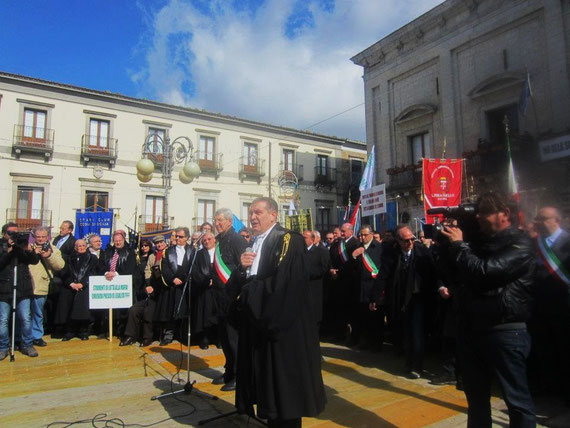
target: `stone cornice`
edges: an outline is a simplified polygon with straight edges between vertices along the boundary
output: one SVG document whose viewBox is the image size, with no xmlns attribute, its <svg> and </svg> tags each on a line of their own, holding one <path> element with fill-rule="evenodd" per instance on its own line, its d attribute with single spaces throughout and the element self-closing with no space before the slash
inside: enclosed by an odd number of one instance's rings
<svg viewBox="0 0 570 428">
<path fill-rule="evenodd" d="M 367 69 L 379 64 L 388 64 L 396 60 L 401 56 L 409 53 L 422 46 L 439 39 L 461 28 L 467 28 L 473 23 L 483 19 L 488 14 L 505 7 L 506 1 L 486 0 L 448 0 L 385 37 L 351 58 L 354 63 Z M 510 0 L 511 3 L 518 0 Z"/>
</svg>

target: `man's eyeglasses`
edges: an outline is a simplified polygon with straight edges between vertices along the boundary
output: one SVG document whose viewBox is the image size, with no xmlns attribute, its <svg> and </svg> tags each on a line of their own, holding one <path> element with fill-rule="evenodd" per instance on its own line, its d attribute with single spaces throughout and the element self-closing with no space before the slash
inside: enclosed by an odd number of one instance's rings
<svg viewBox="0 0 570 428">
<path fill-rule="evenodd" d="M 175 235 L 176 238 L 181 239 L 186 238 L 186 236 L 184 235 Z"/>
<path fill-rule="evenodd" d="M 367 236 L 372 234 L 370 233 L 359 233 L 358 236 L 363 236 L 361 237 Z"/>
<path fill-rule="evenodd" d="M 405 238 L 398 237 L 398 241 L 399 240 L 403 242 L 412 242 L 416 239 L 414 238 L 409 238 L 405 239 Z"/>
</svg>

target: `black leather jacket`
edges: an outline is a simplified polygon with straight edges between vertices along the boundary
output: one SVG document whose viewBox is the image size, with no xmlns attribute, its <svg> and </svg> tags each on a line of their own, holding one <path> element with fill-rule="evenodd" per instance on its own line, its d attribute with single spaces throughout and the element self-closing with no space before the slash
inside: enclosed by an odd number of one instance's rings
<svg viewBox="0 0 570 428">
<path fill-rule="evenodd" d="M 459 290 L 460 308 L 460 327 L 473 330 L 524 328 L 524 323 L 530 316 L 532 299 L 531 292 L 536 261 L 536 254 L 532 240 L 522 231 L 509 227 L 472 249 L 469 244 L 462 242 L 452 242 L 450 252 L 463 278 L 463 287 Z"/>
</svg>

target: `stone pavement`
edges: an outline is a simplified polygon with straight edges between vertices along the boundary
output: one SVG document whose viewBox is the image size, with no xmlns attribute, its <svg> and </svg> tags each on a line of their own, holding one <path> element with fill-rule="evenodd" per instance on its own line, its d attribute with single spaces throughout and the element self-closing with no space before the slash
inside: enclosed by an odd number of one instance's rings
<svg viewBox="0 0 570 428">
<path fill-rule="evenodd" d="M 199 421 L 233 411 L 234 392 L 220 392 L 220 386 L 212 385 L 211 379 L 221 373 L 224 361 L 221 351 L 212 346 L 206 351 L 191 347 L 190 374 L 197 390 L 211 394 L 218 399 L 203 398 L 194 393 L 189 395 L 181 394 L 157 400 L 150 400 L 154 395 L 181 389 L 177 382 L 186 383 L 186 347 L 176 343 L 163 348 L 155 344 L 143 349 L 136 346 L 119 347 L 117 341 L 91 340 L 84 342 L 75 339 L 68 342 L 49 340 L 47 348 L 39 348 L 39 358 L 30 358 L 17 353 L 15 363 L 10 363 L 8 359 L 0 362 L 0 427 L 62 427 L 71 422 L 84 421 L 79 426 L 104 426 L 103 419 L 117 418 L 115 426 L 120 426 L 119 419 L 126 424 L 148 424 L 159 422 L 154 426 L 169 427 L 184 425 L 197 426 Z M 423 427 L 462 427 L 466 425 L 466 405 L 464 394 L 453 386 L 433 386 L 427 379 L 409 380 L 400 375 L 401 360 L 397 359 L 388 347 L 381 353 L 358 351 L 328 343 L 321 343 L 324 361 L 322 369 L 328 401 L 325 411 L 316 418 L 305 418 L 303 427 Z M 538 413 L 551 417 L 542 421 L 543 426 L 569 426 L 570 411 L 555 400 L 543 400 L 538 403 Z M 244 426 L 260 426 L 257 422 L 244 416 L 234 415 L 206 425 L 210 427 Z M 493 416 L 496 426 L 509 426 L 503 401 L 495 397 L 493 401 Z M 176 372 L 181 365 L 182 369 L 177 377 Z"/>
</svg>

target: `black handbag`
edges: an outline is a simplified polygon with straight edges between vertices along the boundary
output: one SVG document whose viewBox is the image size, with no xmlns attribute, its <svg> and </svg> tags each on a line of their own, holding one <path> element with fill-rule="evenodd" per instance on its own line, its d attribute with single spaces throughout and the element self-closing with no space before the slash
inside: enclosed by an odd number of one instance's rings
<svg viewBox="0 0 570 428">
<path fill-rule="evenodd" d="M 41 258 L 40 260 L 47 274 L 50 281 L 49 282 L 48 295 L 58 295 L 63 285 L 63 281 L 60 277 L 52 275 L 49 270 L 45 263 L 45 261 Z"/>
</svg>

